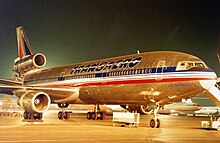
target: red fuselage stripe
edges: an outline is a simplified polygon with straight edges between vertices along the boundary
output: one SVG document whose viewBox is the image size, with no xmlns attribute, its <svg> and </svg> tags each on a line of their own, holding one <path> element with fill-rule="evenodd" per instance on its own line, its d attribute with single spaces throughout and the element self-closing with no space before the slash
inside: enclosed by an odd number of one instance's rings
<svg viewBox="0 0 220 143">
<path fill-rule="evenodd" d="M 139 84 L 150 83 L 154 83 L 171 82 L 178 82 L 191 81 L 208 80 L 216 80 L 212 78 L 166 78 L 162 79 L 158 78 L 159 79 L 154 78 L 156 79 L 141 79 L 125 80 L 127 79 L 123 80 L 106 81 L 98 82 L 99 81 L 95 82 L 89 82 L 85 83 L 87 82 L 79 83 L 61 83 L 53 85 L 54 86 L 58 87 L 59 86 L 66 86 L 73 87 L 90 86 L 99 86 L 112 85 L 129 84 Z"/>
</svg>

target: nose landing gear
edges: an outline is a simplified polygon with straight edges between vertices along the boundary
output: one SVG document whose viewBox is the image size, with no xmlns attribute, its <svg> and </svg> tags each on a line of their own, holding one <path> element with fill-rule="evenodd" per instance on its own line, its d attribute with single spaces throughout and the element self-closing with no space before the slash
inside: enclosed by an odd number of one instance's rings
<svg viewBox="0 0 220 143">
<path fill-rule="evenodd" d="M 153 128 L 160 128 L 161 124 L 161 122 L 159 118 L 158 117 L 158 112 L 160 108 L 160 107 L 158 104 L 157 107 L 154 109 L 153 114 L 153 119 L 150 120 L 150 127 Z"/>
</svg>

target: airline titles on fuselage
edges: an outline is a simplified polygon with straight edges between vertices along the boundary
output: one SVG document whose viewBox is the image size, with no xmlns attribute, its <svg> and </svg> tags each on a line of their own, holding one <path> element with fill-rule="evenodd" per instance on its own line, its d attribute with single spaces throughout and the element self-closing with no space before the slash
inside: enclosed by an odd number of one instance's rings
<svg viewBox="0 0 220 143">
<path fill-rule="evenodd" d="M 139 64 L 143 58 L 144 57 L 137 57 L 135 58 L 131 58 L 123 59 L 116 61 L 109 61 L 99 62 L 94 64 L 82 65 L 75 66 L 71 71 L 70 74 L 79 74 L 83 73 L 96 72 L 108 70 L 115 70 L 129 68 L 133 68 Z"/>
</svg>

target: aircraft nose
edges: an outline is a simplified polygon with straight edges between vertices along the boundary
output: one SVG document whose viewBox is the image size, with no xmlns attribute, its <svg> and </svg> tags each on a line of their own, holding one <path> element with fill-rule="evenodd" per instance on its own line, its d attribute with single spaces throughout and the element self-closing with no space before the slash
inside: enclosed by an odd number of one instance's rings
<svg viewBox="0 0 220 143">
<path fill-rule="evenodd" d="M 217 80 L 217 76 L 213 70 L 212 72 L 205 73 L 207 74 L 204 76 L 204 79 L 199 81 L 201 86 L 205 89 L 209 90 L 210 89 L 216 84 Z"/>
</svg>

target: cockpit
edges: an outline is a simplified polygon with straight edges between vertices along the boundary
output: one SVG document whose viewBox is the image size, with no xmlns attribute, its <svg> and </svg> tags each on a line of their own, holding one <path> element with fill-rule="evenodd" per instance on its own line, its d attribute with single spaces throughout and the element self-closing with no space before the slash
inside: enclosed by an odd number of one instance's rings
<svg viewBox="0 0 220 143">
<path fill-rule="evenodd" d="M 179 62 L 178 63 L 176 68 L 177 72 L 179 70 L 187 70 L 193 68 L 207 68 L 207 67 L 204 62 L 198 61 L 181 61 Z"/>
</svg>

